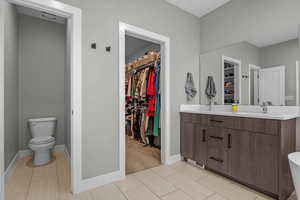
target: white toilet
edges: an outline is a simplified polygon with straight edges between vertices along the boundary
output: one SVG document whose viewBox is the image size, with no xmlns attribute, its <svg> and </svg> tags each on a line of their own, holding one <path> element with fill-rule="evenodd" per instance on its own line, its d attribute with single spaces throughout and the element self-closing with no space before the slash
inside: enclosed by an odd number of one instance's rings
<svg viewBox="0 0 300 200">
<path fill-rule="evenodd" d="M 30 130 L 33 138 L 31 139 L 29 143 L 29 147 L 33 152 L 34 153 L 33 164 L 38 166 L 47 164 L 51 159 L 51 149 L 54 147 L 55 143 L 55 139 L 53 136 L 55 132 L 57 119 L 55 118 L 41 118 L 37 119 L 29 119 L 28 121 Z"/>
<path fill-rule="evenodd" d="M 300 152 L 296 152 L 288 155 L 289 162 L 291 170 L 293 181 L 297 197 L 298 198 L 300 198 Z"/>
</svg>

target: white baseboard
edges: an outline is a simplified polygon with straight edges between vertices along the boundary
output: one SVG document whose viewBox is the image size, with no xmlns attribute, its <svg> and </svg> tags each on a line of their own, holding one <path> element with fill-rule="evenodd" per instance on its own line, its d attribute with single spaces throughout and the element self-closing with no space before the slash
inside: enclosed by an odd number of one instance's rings
<svg viewBox="0 0 300 200">
<path fill-rule="evenodd" d="M 16 166 L 16 162 L 18 158 L 18 152 L 17 152 L 14 157 L 11 161 L 9 165 L 5 171 L 4 176 L 5 174 L 5 182 L 6 182 L 8 178 L 12 173 L 13 170 Z"/>
<path fill-rule="evenodd" d="M 120 171 L 117 171 L 103 175 L 91 178 L 82 180 L 81 183 L 81 187 L 80 185 L 78 193 L 90 190 L 94 188 L 96 188 L 103 185 L 109 184 L 113 182 L 118 181 L 125 179 L 125 176 L 121 174 L 123 173 Z"/>
<path fill-rule="evenodd" d="M 56 145 L 53 150 L 53 152 L 65 152 L 66 147 L 63 143 L 62 145 Z"/>
<path fill-rule="evenodd" d="M 67 148 L 65 148 L 65 151 L 64 151 L 66 155 L 67 160 L 70 161 L 71 159 L 70 160 L 70 155 Z"/>
<path fill-rule="evenodd" d="M 175 163 L 179 161 L 181 161 L 181 155 L 179 154 L 171 156 L 170 156 L 166 162 L 166 165 L 170 165 Z"/>
<path fill-rule="evenodd" d="M 19 158 L 21 158 L 32 155 L 33 152 L 29 149 L 25 149 L 27 150 L 20 150 L 19 153 Z M 53 152 L 65 152 L 65 148 L 66 149 L 64 144 L 60 145 L 56 145 L 53 150 Z"/>
<path fill-rule="evenodd" d="M 18 154 L 18 159 L 24 158 L 24 157 L 32 155 L 32 151 L 28 149 L 26 150 L 20 150 Z"/>
</svg>

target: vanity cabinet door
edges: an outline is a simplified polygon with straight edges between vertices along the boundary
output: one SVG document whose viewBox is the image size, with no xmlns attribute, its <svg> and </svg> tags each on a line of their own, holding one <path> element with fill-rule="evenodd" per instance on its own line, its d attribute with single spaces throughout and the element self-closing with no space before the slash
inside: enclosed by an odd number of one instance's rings
<svg viewBox="0 0 300 200">
<path fill-rule="evenodd" d="M 195 124 L 192 122 L 181 120 L 181 129 L 180 138 L 181 136 L 180 144 L 181 154 L 184 158 L 189 159 L 195 160 L 194 157 L 194 153 L 195 135 Z"/>
<path fill-rule="evenodd" d="M 207 128 L 204 127 L 200 124 L 195 124 L 195 160 L 197 163 L 198 164 L 202 165 L 206 165 L 207 151 Z"/>
<path fill-rule="evenodd" d="M 253 155 L 251 175 L 253 177 L 254 185 L 266 191 L 274 194 L 278 194 L 278 166 L 279 162 L 278 158 L 279 152 L 279 137 L 275 136 L 258 133 L 253 133 L 253 140 L 252 153 Z"/>
<path fill-rule="evenodd" d="M 227 158 L 227 140 L 226 136 L 227 130 L 226 128 L 210 127 L 207 130 L 208 135 L 207 150 L 207 167 L 218 172 L 222 173 L 227 174 L 228 163 Z"/>
<path fill-rule="evenodd" d="M 251 176 L 252 162 L 252 139 L 252 135 L 250 132 L 246 131 L 235 130 L 229 129 L 227 134 L 227 138 L 228 146 L 227 144 L 228 152 L 228 171 L 229 175 L 240 181 L 245 182 L 249 184 L 253 184 L 253 181 Z"/>
</svg>

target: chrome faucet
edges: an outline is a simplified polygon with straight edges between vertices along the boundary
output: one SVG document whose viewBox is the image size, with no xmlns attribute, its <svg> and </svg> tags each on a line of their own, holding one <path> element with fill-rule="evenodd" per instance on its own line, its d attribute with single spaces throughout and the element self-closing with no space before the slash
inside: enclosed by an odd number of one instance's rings
<svg viewBox="0 0 300 200">
<path fill-rule="evenodd" d="M 268 113 L 268 104 L 265 102 L 263 102 L 261 106 L 262 107 L 262 111 L 264 114 Z"/>
</svg>

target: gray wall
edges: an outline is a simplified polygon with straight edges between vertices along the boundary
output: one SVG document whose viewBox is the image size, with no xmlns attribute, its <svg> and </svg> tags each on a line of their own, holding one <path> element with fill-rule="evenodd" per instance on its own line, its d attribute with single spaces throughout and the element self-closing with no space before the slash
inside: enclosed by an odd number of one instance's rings
<svg viewBox="0 0 300 200">
<path fill-rule="evenodd" d="M 201 61 L 200 70 L 200 104 L 207 104 L 208 102 L 205 93 L 206 84 L 208 76 L 213 76 L 216 86 L 217 94 L 214 101 L 215 101 L 219 104 L 223 104 L 222 99 L 221 93 L 223 84 L 221 83 L 222 75 L 222 55 L 229 57 L 239 60 L 241 60 L 242 64 L 242 75 L 247 74 L 248 76 L 249 64 L 259 65 L 259 48 L 246 42 L 243 42 L 228 46 L 223 48 L 217 49 L 213 51 L 205 53 L 200 56 L 200 63 Z M 242 88 L 242 99 L 241 104 L 248 104 L 249 98 L 248 90 L 249 84 L 248 79 L 243 79 L 241 84 Z"/>
<path fill-rule="evenodd" d="M 20 110 L 19 123 L 19 137 L 20 141 L 19 143 L 20 149 L 28 149 L 28 141 L 32 138 L 28 128 L 27 119 L 32 118 L 47 117 L 52 116 L 57 117 L 58 121 L 57 133 L 56 138 L 57 144 L 64 144 L 65 136 L 65 117 L 64 113 L 65 105 L 65 79 L 66 51 L 65 47 L 66 41 L 66 29 L 65 25 L 55 23 L 24 15 L 20 15 L 19 38 L 19 85 L 20 89 L 19 96 L 19 106 Z"/>
<path fill-rule="evenodd" d="M 277 0 L 232 0 L 232 1 L 211 13 L 201 18 L 201 52 L 204 52 L 242 41 L 250 41 L 258 35 L 264 34 L 268 34 L 270 35 L 269 39 L 273 39 L 269 33 L 280 35 L 280 31 L 284 31 L 288 26 L 295 26 L 295 32 L 300 20 L 300 11 L 299 13 L 300 4 L 300 0 L 291 0 L 287 1 Z"/>
<path fill-rule="evenodd" d="M 260 49 L 260 66 L 264 68 L 265 67 L 267 67 L 283 65 L 286 67 L 286 83 L 285 87 L 286 91 L 286 96 L 293 96 L 294 100 L 290 101 L 286 101 L 286 105 L 292 105 L 292 106 L 296 105 L 296 61 L 299 60 L 299 43 L 298 39 L 297 39 L 285 42 L 266 47 Z"/>
<path fill-rule="evenodd" d="M 5 83 L 4 96 L 4 112 L 5 144 L 5 169 L 6 169 L 18 151 L 18 90 L 18 54 L 18 27 L 19 19 L 16 11 L 16 7 L 4 1 L 5 11 L 5 46 L 4 44 L 5 52 L 5 64 L 4 71 Z"/>
<path fill-rule="evenodd" d="M 170 93 L 171 97 L 171 154 L 174 155 L 180 153 L 180 140 L 179 105 L 186 102 L 184 88 L 186 72 L 191 72 L 198 78 L 199 68 L 200 42 L 200 24 L 199 19 L 167 3 L 163 0 L 100 0 L 96 1 L 88 0 L 61 0 L 61 1 L 82 9 L 83 17 L 83 108 L 82 165 L 83 177 L 88 178 L 97 176 L 114 171 L 119 170 L 118 127 L 118 94 L 119 90 L 118 79 L 118 22 L 121 21 L 147 29 L 154 32 L 168 36 L 171 40 L 171 70 L 170 74 L 171 80 L 171 89 Z M 97 42 L 97 50 L 91 50 L 90 45 L 93 41 Z M 105 52 L 105 46 L 112 45 L 112 53 Z M 194 78 L 197 86 L 199 84 L 198 79 Z M 199 97 L 197 96 L 195 101 L 199 103 Z M 152 10 L 155 12 L 148 12 Z"/>
</svg>

